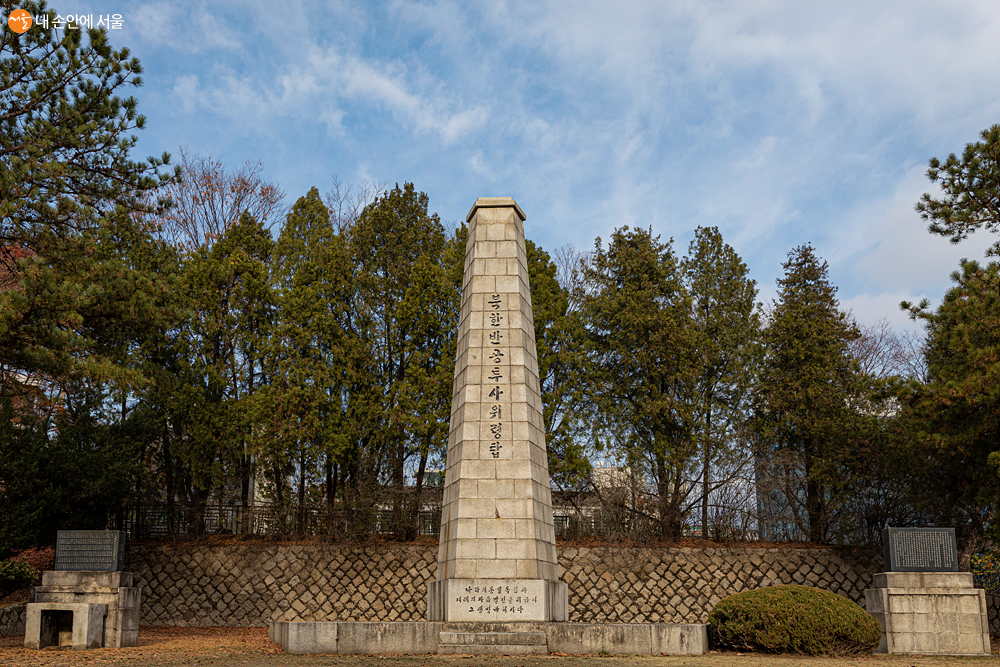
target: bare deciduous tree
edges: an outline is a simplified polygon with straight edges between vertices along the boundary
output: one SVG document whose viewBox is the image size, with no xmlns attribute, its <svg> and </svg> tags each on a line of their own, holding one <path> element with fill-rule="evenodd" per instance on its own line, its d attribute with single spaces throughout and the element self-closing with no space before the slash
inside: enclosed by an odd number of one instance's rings
<svg viewBox="0 0 1000 667">
<path fill-rule="evenodd" d="M 324 200 L 330 213 L 331 221 L 337 233 L 341 234 L 355 223 L 365 208 L 376 201 L 380 194 L 384 193 L 387 188 L 387 183 L 371 180 L 365 181 L 358 185 L 350 183 L 343 183 L 338 176 L 333 176 L 331 189 L 327 191 Z"/>
<path fill-rule="evenodd" d="M 212 158 L 195 156 L 180 149 L 182 178 L 168 185 L 159 193 L 160 197 L 171 200 L 172 205 L 159 219 L 162 237 L 173 245 L 189 250 L 210 245 L 239 220 L 245 211 L 269 230 L 284 217 L 281 205 L 285 195 L 280 186 L 264 177 L 262 162 L 248 161 L 235 171 L 227 172 L 222 163 Z"/>
</svg>

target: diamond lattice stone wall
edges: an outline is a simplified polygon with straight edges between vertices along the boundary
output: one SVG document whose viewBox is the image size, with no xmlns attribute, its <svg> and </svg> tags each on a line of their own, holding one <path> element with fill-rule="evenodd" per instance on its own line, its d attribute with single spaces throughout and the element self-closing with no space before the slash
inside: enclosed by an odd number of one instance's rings
<svg viewBox="0 0 1000 667">
<path fill-rule="evenodd" d="M 126 569 L 135 572 L 135 586 L 142 588 L 142 625 L 260 626 L 272 621 L 414 621 L 426 618 L 426 586 L 435 580 L 437 544 L 282 544 L 241 541 L 224 546 L 183 542 L 158 544 L 133 543 L 126 555 Z M 569 586 L 570 623 L 704 623 L 715 604 L 723 597 L 763 586 L 794 583 L 819 587 L 865 605 L 864 590 L 872 586 L 874 574 L 883 570 L 881 553 L 870 549 L 619 547 L 608 545 L 596 547 L 566 546 L 559 549 L 562 578 Z M 0 609 L 0 635 L 24 632 L 24 605 Z M 1000 597 L 986 595 L 993 635 L 1000 635 Z"/>
<path fill-rule="evenodd" d="M 468 215 L 469 222 L 436 582 L 428 586 L 428 619 L 444 621 L 561 621 L 567 618 L 567 587 L 559 579 L 535 341 L 522 211 L 511 197 L 479 198 Z"/>
</svg>

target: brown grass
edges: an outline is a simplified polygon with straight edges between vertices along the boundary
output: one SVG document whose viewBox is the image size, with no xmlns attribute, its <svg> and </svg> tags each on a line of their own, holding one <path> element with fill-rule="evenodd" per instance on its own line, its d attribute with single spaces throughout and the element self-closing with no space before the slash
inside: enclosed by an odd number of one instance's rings
<svg viewBox="0 0 1000 667">
<path fill-rule="evenodd" d="M 398 656 L 287 655 L 279 646 L 269 642 L 266 628 L 188 628 L 143 626 L 140 631 L 140 645 L 134 648 L 75 651 L 64 648 L 51 648 L 39 651 L 23 649 L 23 636 L 0 637 L 0 665 L 7 667 L 99 667 L 107 665 L 127 665 L 131 667 L 172 667 L 186 665 L 221 667 L 275 666 L 328 667 L 366 667 L 372 665 L 383 667 L 661 667 L 832 667 L 846 665 L 857 667 L 936 667 L 946 665 L 982 666 L 997 667 L 997 658 L 955 658 L 912 656 L 869 656 L 849 658 L 814 658 L 723 652 L 694 657 L 632 656 Z M 994 641 L 994 655 L 1000 650 L 1000 642 Z"/>
</svg>

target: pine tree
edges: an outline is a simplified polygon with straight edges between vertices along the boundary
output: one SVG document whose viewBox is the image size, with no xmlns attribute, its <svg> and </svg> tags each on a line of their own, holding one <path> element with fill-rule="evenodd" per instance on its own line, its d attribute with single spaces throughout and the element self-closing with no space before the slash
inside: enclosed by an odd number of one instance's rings
<svg viewBox="0 0 1000 667">
<path fill-rule="evenodd" d="M 951 276 L 955 283 L 935 312 L 913 309 L 927 325 L 926 359 L 929 378 L 926 383 L 912 383 L 904 397 L 904 424 L 908 426 L 910 471 L 914 486 L 913 502 L 936 517 L 941 525 L 956 525 L 964 542 L 977 545 L 988 538 L 1000 539 L 1000 481 L 992 464 L 1000 455 L 1000 279 L 1000 264 L 992 262 L 984 266 L 974 261 L 967 261 Z"/>
<path fill-rule="evenodd" d="M 930 160 L 927 175 L 932 182 L 940 182 L 944 195 L 940 200 L 926 192 L 916 205 L 916 209 L 924 219 L 930 221 L 929 231 L 950 238 L 952 243 L 958 243 L 978 228 L 984 228 L 989 231 L 1000 232 L 1000 125 L 994 125 L 980 133 L 983 141 L 967 144 L 961 159 L 952 153 L 943 163 L 935 157 Z M 988 251 L 988 255 L 1000 255 L 1000 240 Z"/>
<path fill-rule="evenodd" d="M 0 41 L 0 273 L 11 286 L 0 291 L 0 394 L 22 391 L 14 380 L 16 373 L 63 376 L 74 373 L 141 383 L 143 378 L 114 356 L 95 349 L 87 332 L 97 323 L 160 321 L 164 314 L 163 296 L 171 291 L 162 278 L 124 261 L 120 254 L 99 251 L 100 246 L 122 236 L 149 235 L 134 213 L 150 210 L 144 203 L 158 187 L 157 170 L 169 156 L 137 164 L 128 157 L 137 140 L 130 132 L 145 125 L 134 98 L 118 98 L 119 90 L 140 84 L 141 64 L 126 49 L 112 50 L 104 30 L 42 28 L 37 24 L 22 35 L 4 28 Z M 47 12 L 43 3 L 26 2 L 20 6 L 35 16 Z M 14 7 L 5 2 L 5 15 Z"/>
<path fill-rule="evenodd" d="M 900 306 L 927 323 L 926 357 L 928 376 L 927 383 L 913 382 L 904 396 L 904 423 L 910 427 L 915 490 L 913 503 L 937 514 L 943 523 L 955 524 L 966 542 L 973 545 L 989 536 L 1000 541 L 1000 523 L 995 512 L 1000 495 L 997 475 L 1000 471 L 1000 412 L 999 341 L 996 334 L 1000 321 L 1000 269 L 994 261 L 985 266 L 963 260 L 961 270 L 951 274 L 955 283 L 936 312 L 929 312 L 926 298 L 917 306 L 904 301 Z M 983 141 L 967 144 L 961 158 L 951 154 L 943 163 L 935 157 L 929 161 L 928 179 L 941 183 L 944 196 L 939 199 L 925 193 L 915 207 L 930 223 L 929 230 L 958 243 L 978 228 L 1000 233 L 1000 125 L 993 125 L 981 133 Z M 986 251 L 989 256 L 1000 255 L 1000 241 Z"/>
</svg>

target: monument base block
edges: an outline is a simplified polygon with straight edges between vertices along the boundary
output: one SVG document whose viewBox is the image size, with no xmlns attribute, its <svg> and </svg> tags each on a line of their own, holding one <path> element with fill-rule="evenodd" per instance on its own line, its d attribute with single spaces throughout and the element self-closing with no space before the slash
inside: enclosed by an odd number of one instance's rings
<svg viewBox="0 0 1000 667">
<path fill-rule="evenodd" d="M 102 605 L 102 633 L 99 639 L 99 646 L 107 648 L 134 647 L 138 645 L 138 638 L 141 603 L 141 588 L 134 585 L 134 573 L 118 571 L 45 571 L 42 576 L 42 585 L 32 589 L 31 602 L 69 606 L 90 604 L 90 606 Z M 31 613 L 29 604 L 29 618 Z"/>
<path fill-rule="evenodd" d="M 506 622 L 457 622 L 453 623 L 413 621 L 386 622 L 270 622 L 270 639 L 292 654 L 320 653 L 359 654 L 490 654 L 513 655 L 558 653 L 565 654 L 588 654 L 701 655 L 708 651 L 708 624 L 605 624 Z"/>
<path fill-rule="evenodd" d="M 428 583 L 428 621 L 442 622 L 566 622 L 568 618 L 568 586 L 564 582 L 535 579 L 448 579 Z"/>
<path fill-rule="evenodd" d="M 883 631 L 881 641 L 875 653 L 912 653 L 946 655 L 990 655 L 989 625 L 984 590 L 974 588 L 972 573 L 955 572 L 887 572 L 874 575 L 872 588 L 865 591 L 866 610 L 878 619 Z"/>
<path fill-rule="evenodd" d="M 41 649 L 51 646 L 69 646 L 76 650 L 98 648 L 102 647 L 106 611 L 108 606 L 101 604 L 76 603 L 29 603 L 27 607 L 25 639 L 24 646 L 30 649 Z"/>
</svg>

